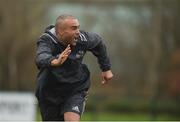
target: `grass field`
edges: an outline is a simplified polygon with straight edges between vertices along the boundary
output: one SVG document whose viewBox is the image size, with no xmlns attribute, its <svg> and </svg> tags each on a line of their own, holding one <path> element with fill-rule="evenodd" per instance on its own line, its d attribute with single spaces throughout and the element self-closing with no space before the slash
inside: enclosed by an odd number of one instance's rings
<svg viewBox="0 0 180 122">
<path fill-rule="evenodd" d="M 120 114 L 114 113 L 103 113 L 95 115 L 92 114 L 92 113 L 89 113 L 85 114 L 82 118 L 82 120 L 88 121 L 89 120 L 95 120 L 99 121 L 97 120 L 108 121 L 150 121 L 151 119 L 151 118 L 148 114 L 138 113 L 129 114 L 125 113 L 118 113 Z M 180 118 L 176 118 L 168 115 L 161 115 L 157 116 L 156 120 L 160 121 L 164 121 L 177 120 L 175 121 L 180 120 Z"/>
<path fill-rule="evenodd" d="M 105 112 L 101 113 L 95 113 L 85 112 L 82 117 L 81 120 L 83 121 L 177 121 L 179 120 L 180 122 L 180 117 L 174 116 L 167 114 L 163 114 L 159 115 L 154 119 L 152 120 L 152 119 L 149 114 L 143 113 L 109 113 Z M 41 121 L 41 118 L 39 112 L 37 115 L 37 121 Z"/>
</svg>

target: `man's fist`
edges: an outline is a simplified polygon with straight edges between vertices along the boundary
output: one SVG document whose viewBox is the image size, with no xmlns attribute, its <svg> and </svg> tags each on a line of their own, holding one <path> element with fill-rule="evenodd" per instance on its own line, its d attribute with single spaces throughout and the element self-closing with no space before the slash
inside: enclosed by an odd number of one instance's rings
<svg viewBox="0 0 180 122">
<path fill-rule="evenodd" d="M 102 84 L 107 84 L 109 80 L 111 80 L 113 76 L 112 72 L 110 71 L 112 70 L 107 70 L 109 71 L 102 72 L 101 76 L 102 74 Z"/>
</svg>

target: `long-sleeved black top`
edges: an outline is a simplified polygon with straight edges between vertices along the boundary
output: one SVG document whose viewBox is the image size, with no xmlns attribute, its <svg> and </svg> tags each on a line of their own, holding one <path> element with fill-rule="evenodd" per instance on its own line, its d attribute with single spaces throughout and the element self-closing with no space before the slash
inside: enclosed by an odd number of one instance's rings
<svg viewBox="0 0 180 122">
<path fill-rule="evenodd" d="M 39 73 L 37 77 L 38 83 L 38 90 L 36 94 L 38 96 L 42 94 L 44 92 L 48 92 L 48 89 L 54 88 L 58 89 L 58 85 L 62 83 L 69 83 L 71 84 L 80 82 L 87 85 L 83 85 L 86 86 L 90 83 L 86 83 L 86 81 L 88 81 L 90 73 L 85 64 L 81 64 L 84 56 L 87 51 L 90 51 L 97 57 L 101 70 L 104 71 L 110 70 L 110 63 L 109 59 L 107 55 L 105 43 L 104 45 L 102 38 L 98 35 L 94 33 L 89 32 L 81 31 L 77 42 L 75 46 L 71 49 L 71 53 L 63 64 L 59 66 L 52 66 L 50 65 L 52 60 L 56 58 L 58 58 L 59 54 L 65 50 L 66 46 L 58 40 L 55 34 L 54 30 L 54 26 L 48 26 L 50 27 L 46 28 L 45 33 L 41 35 L 37 42 L 37 44 L 36 59 L 35 59 L 38 70 L 39 68 Z"/>
</svg>

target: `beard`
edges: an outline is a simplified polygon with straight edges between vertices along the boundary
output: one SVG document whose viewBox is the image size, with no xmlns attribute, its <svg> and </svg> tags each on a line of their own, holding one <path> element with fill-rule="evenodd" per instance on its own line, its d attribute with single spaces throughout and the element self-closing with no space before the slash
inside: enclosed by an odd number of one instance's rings
<svg viewBox="0 0 180 122">
<path fill-rule="evenodd" d="M 75 37 L 68 37 L 70 38 L 66 38 L 66 43 L 71 45 L 74 46 L 75 46 L 77 42 L 77 38 Z"/>
<path fill-rule="evenodd" d="M 63 34 L 60 38 L 61 41 L 66 45 L 71 44 L 69 45 L 75 46 L 77 42 L 79 36 L 74 35 L 76 36 L 72 35 L 70 36 L 64 35 L 63 37 Z"/>
</svg>

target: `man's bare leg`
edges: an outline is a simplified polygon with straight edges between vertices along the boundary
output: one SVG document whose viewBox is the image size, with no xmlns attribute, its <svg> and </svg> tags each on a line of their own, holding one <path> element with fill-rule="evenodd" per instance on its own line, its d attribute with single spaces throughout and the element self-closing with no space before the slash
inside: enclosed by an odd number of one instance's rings
<svg viewBox="0 0 180 122">
<path fill-rule="evenodd" d="M 65 113 L 64 114 L 64 120 L 67 122 L 74 121 L 75 122 L 79 122 L 80 120 L 80 115 L 76 113 L 72 112 L 67 112 Z"/>
</svg>

